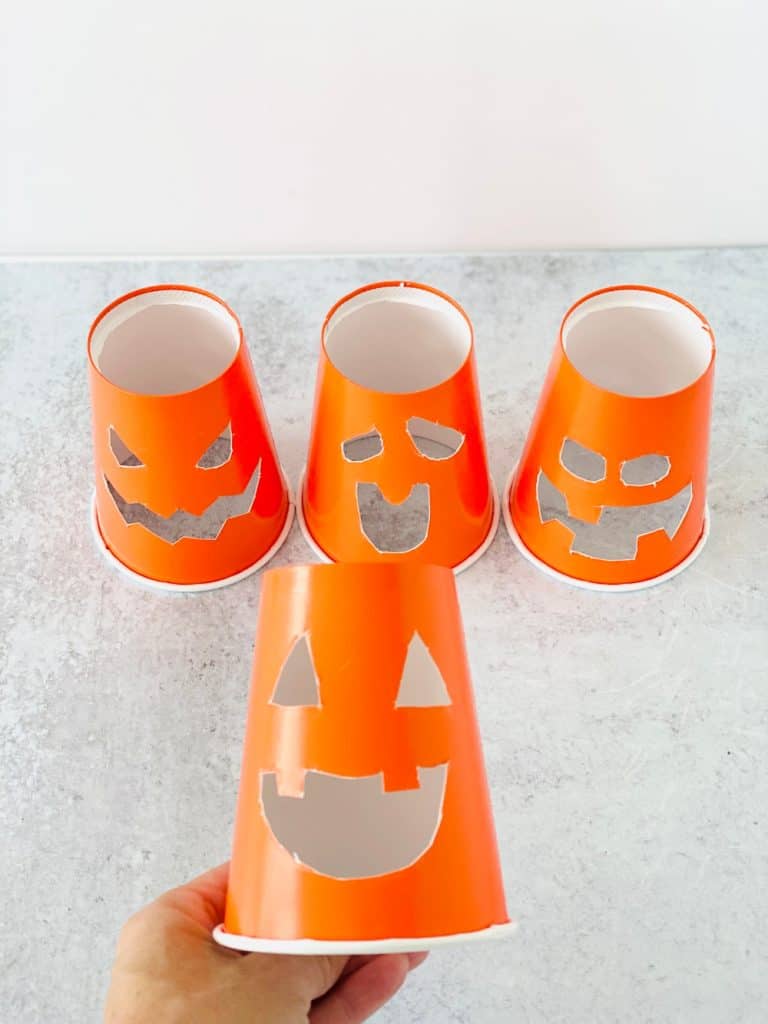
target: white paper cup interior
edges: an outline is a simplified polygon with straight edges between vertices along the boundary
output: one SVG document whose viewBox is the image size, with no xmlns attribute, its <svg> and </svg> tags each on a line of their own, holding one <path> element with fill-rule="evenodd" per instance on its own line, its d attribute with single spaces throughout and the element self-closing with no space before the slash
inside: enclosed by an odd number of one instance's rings
<svg viewBox="0 0 768 1024">
<path fill-rule="evenodd" d="M 712 357 L 713 344 L 711 331 L 707 323 L 685 304 L 671 297 L 637 289 L 622 289 L 597 295 L 578 305 L 564 322 L 562 336 L 564 349 L 572 365 L 594 385 L 617 394 L 636 397 L 654 397 L 676 392 L 694 383 L 706 370 Z"/>
<path fill-rule="evenodd" d="M 437 386 L 452 377 L 464 364 L 471 350 L 471 328 L 465 316 L 450 302 L 438 295 L 419 287 L 399 285 L 371 289 L 352 297 L 337 309 L 326 325 L 324 339 L 327 355 L 335 367 L 351 381 L 367 389 L 389 393 L 413 393 Z"/>
<path fill-rule="evenodd" d="M 181 290 L 162 290 L 143 293 L 123 301 L 103 317 L 95 329 L 91 341 L 91 355 L 96 368 L 112 383 L 122 389 L 140 394 L 167 395 L 182 393 L 201 387 L 220 376 L 234 360 L 238 350 L 240 335 L 237 321 L 224 305 L 205 295 Z"/>
</svg>

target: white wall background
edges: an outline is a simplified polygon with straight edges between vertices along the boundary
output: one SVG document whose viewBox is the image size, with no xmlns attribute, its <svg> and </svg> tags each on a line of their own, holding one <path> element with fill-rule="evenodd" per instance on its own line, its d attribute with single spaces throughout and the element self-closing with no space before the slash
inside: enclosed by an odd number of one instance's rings
<svg viewBox="0 0 768 1024">
<path fill-rule="evenodd" d="M 88 0 L 0 0 L 0 187 L 0 254 L 97 254 L 240 253 L 753 243 L 768 242 L 768 6 L 761 0 L 498 0 L 270 0 L 133 0 L 123 3 Z"/>
</svg>

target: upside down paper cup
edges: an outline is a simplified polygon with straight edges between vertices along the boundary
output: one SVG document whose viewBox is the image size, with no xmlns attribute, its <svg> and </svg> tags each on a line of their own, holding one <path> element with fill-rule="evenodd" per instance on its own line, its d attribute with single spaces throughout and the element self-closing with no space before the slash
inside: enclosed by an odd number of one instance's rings
<svg viewBox="0 0 768 1024">
<path fill-rule="evenodd" d="M 236 581 L 266 562 L 282 542 L 290 526 L 292 509 L 239 321 L 233 312 L 215 295 L 186 285 L 162 285 L 135 291 L 118 299 L 99 314 L 90 331 L 88 345 L 96 482 L 93 512 L 96 540 L 114 565 L 140 581 L 168 589 L 206 589 Z"/>
<path fill-rule="evenodd" d="M 566 313 L 524 450 L 505 497 L 505 517 L 512 539 L 527 558 L 549 573 L 567 581 L 599 589 L 636 589 L 663 581 L 681 571 L 700 553 L 708 533 L 706 482 L 715 350 L 712 330 L 705 317 L 684 300 L 671 293 L 643 286 L 627 285 L 603 289 L 583 297 Z"/>
<path fill-rule="evenodd" d="M 239 950 L 299 953 L 349 953 L 424 949 L 450 942 L 499 937 L 512 929 L 506 911 L 494 830 L 453 575 L 448 568 L 421 565 L 347 564 L 292 567 L 267 571 L 263 581 L 225 920 L 214 934 L 220 943 Z"/>
<path fill-rule="evenodd" d="M 425 285 L 401 282 L 384 282 L 363 287 L 338 301 L 323 324 L 314 412 L 307 463 L 298 506 L 301 526 L 309 543 L 320 556 L 332 561 L 428 562 L 461 570 L 480 556 L 493 538 L 498 519 L 498 500 L 489 475 L 475 362 L 473 329 L 467 315 L 451 297 Z"/>
</svg>

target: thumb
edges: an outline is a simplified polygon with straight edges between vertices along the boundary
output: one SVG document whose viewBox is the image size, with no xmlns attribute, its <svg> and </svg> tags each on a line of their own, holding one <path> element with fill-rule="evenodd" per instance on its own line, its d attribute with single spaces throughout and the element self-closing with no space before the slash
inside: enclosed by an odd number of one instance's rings
<svg viewBox="0 0 768 1024">
<path fill-rule="evenodd" d="M 326 994 L 336 983 L 341 976 L 349 960 L 348 956 L 308 956 L 280 954 L 276 955 L 253 953 L 242 957 L 238 967 L 250 983 L 262 986 L 267 991 L 273 989 L 309 1007 L 312 1002 Z"/>
</svg>

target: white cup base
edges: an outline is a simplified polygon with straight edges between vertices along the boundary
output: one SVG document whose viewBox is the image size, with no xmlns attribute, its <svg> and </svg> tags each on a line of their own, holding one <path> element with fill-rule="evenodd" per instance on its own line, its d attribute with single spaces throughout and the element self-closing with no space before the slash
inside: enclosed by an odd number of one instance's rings
<svg viewBox="0 0 768 1024">
<path fill-rule="evenodd" d="M 147 588 L 157 591 L 183 593 L 192 593 L 209 591 L 232 585 L 239 582 L 265 566 L 283 545 L 291 529 L 294 515 L 294 505 L 290 489 L 286 483 L 288 498 L 288 507 L 284 524 L 278 537 L 269 550 L 256 562 L 237 573 L 222 579 L 201 583 L 181 584 L 155 580 L 142 575 L 121 562 L 108 548 L 100 530 L 97 514 L 95 492 L 92 498 L 90 513 L 90 523 L 93 536 L 97 547 L 111 567 L 133 581 Z"/>
<path fill-rule="evenodd" d="M 350 955 L 425 951 L 448 945 L 500 939 L 510 936 L 517 930 L 517 922 L 508 922 L 472 932 L 427 937 L 366 940 L 271 939 L 249 937 L 226 932 L 221 924 L 213 930 L 213 938 L 221 945 L 243 952 L 257 952 L 299 955 L 312 955 L 327 954 Z"/>
</svg>

